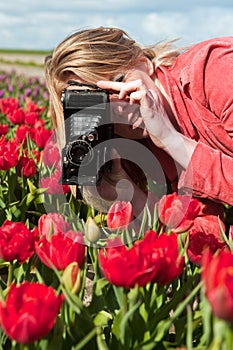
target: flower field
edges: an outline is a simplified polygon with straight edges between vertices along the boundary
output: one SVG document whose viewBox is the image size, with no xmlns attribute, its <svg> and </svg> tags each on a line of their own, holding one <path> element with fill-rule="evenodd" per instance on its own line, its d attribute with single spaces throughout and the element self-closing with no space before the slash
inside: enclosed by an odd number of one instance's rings
<svg viewBox="0 0 233 350">
<path fill-rule="evenodd" d="M 168 194 L 159 199 L 152 213 L 145 207 L 142 222 L 135 224 L 130 203 L 115 201 L 107 214 L 101 214 L 74 198 L 69 187 L 59 184 L 61 175 L 60 158 L 49 114 L 49 96 L 44 82 L 36 77 L 27 78 L 13 73 L 0 72 L 0 268 L 0 350 L 77 350 L 81 349 L 100 350 L 149 350 L 190 349 L 233 350 L 233 227 L 229 225 L 226 232 L 219 226 L 219 236 L 204 233 L 191 228 L 200 209 L 198 200 L 175 194 Z M 91 287 L 86 296 L 88 283 Z M 226 215 L 231 208 L 226 207 Z M 90 278 L 89 268 L 93 271 Z"/>
</svg>

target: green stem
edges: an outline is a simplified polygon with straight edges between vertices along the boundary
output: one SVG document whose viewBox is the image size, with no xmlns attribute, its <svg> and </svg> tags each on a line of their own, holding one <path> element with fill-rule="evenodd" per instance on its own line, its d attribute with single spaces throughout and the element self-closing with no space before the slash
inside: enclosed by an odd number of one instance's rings
<svg viewBox="0 0 233 350">
<path fill-rule="evenodd" d="M 194 349 L 193 348 L 192 343 L 193 345 L 193 335 L 192 337 L 193 332 L 193 328 L 192 321 L 193 321 L 192 316 L 192 310 L 190 306 L 191 305 L 187 305 L 187 333 L 186 340 L 187 348 L 190 350 Z"/>
<path fill-rule="evenodd" d="M 14 265 L 12 262 L 10 262 L 8 268 L 7 284 L 7 287 L 9 287 L 13 279 L 13 275 Z"/>
<path fill-rule="evenodd" d="M 233 340 L 233 325 L 231 324 L 226 331 L 226 345 L 225 349 L 228 350 L 226 349 L 230 349 L 232 348 Z"/>
<path fill-rule="evenodd" d="M 123 316 L 126 315 L 126 314 L 128 310 L 128 289 L 124 288 L 123 291 L 122 299 L 123 303 Z"/>
<path fill-rule="evenodd" d="M 83 338 L 82 339 L 76 346 L 71 349 L 75 350 L 79 350 L 84 348 L 92 339 L 92 338 L 96 336 L 97 332 L 97 328 L 94 328 Z"/>
<path fill-rule="evenodd" d="M 60 205 L 59 200 L 60 199 L 56 198 L 56 207 L 58 214 L 60 211 Z"/>
</svg>

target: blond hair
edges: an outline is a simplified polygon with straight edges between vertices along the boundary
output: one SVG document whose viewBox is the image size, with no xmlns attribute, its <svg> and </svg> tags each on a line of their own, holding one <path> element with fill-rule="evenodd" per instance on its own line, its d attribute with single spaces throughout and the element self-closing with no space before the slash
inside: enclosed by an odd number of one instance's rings
<svg viewBox="0 0 233 350">
<path fill-rule="evenodd" d="M 50 105 L 51 109 L 51 115 L 57 138 L 58 146 L 64 147 L 64 124 L 61 97 L 62 91 L 67 85 L 68 78 L 74 73 L 80 79 L 86 82 L 95 83 L 99 80 L 104 79 L 110 79 L 118 74 L 123 72 L 133 65 L 140 57 L 144 55 L 150 59 L 156 68 L 161 65 L 169 66 L 173 64 L 180 52 L 178 49 L 173 47 L 173 42 L 162 42 L 149 47 L 142 47 L 137 43 L 123 30 L 117 28 L 99 27 L 100 28 L 82 30 L 74 33 L 61 42 L 54 50 L 52 54 L 46 58 L 46 81 L 50 96 L 51 101 Z"/>
</svg>

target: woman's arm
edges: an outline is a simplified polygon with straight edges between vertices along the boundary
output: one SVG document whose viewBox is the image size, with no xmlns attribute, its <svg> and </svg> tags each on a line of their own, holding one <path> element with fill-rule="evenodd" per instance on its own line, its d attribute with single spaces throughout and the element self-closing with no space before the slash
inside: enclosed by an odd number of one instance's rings
<svg viewBox="0 0 233 350">
<path fill-rule="evenodd" d="M 209 146 L 201 142 L 198 142 L 188 167 L 186 171 L 181 176 L 179 182 L 179 187 L 195 196 L 203 198 L 207 198 L 227 204 L 233 205 L 233 158 L 224 154 L 224 153 L 218 150 L 215 150 Z"/>
</svg>

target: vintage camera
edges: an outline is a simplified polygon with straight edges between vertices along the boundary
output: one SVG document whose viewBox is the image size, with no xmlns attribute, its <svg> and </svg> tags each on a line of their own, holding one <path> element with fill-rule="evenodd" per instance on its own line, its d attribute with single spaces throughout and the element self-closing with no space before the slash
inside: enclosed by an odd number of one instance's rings
<svg viewBox="0 0 233 350">
<path fill-rule="evenodd" d="M 96 85 L 85 85 L 85 89 L 80 89 L 84 85 L 74 82 L 69 84 L 73 86 L 62 91 L 62 99 L 64 115 L 66 143 L 62 151 L 62 176 L 61 183 L 68 185 L 75 185 L 79 187 L 85 185 L 98 185 L 101 179 L 103 173 L 110 164 L 109 148 L 104 141 L 111 140 L 114 136 L 114 130 L 110 118 L 110 113 L 109 92 L 98 88 Z M 75 85 L 80 87 L 75 89 Z"/>
</svg>

